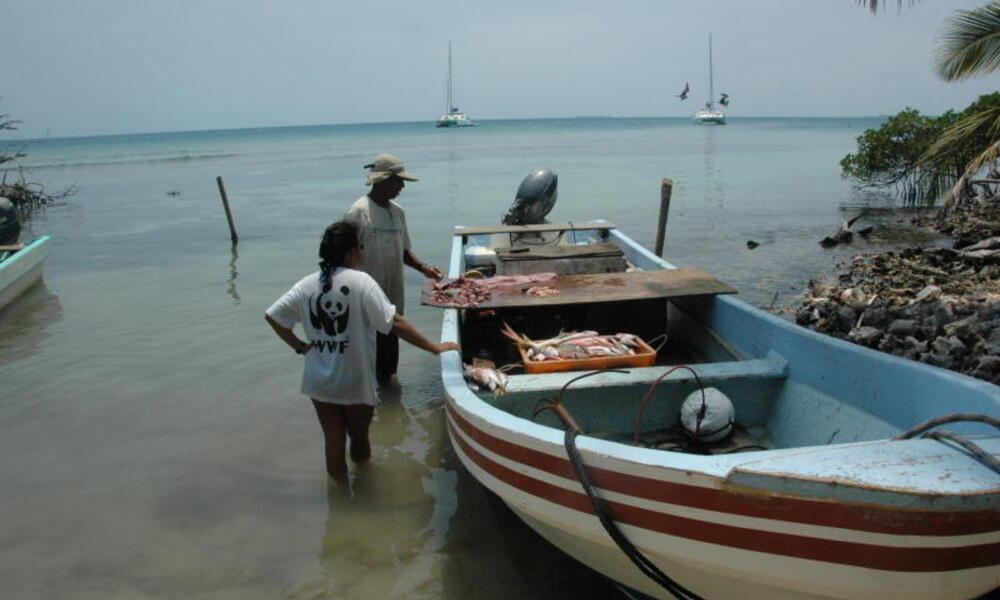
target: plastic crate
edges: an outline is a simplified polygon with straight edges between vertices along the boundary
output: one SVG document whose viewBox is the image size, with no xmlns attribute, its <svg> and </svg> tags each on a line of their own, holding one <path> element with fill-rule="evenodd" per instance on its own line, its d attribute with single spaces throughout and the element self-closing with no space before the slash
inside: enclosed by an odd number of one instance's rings
<svg viewBox="0 0 1000 600">
<path fill-rule="evenodd" d="M 539 361 L 529 361 L 523 347 L 518 347 L 525 372 L 531 374 L 584 370 L 597 370 L 606 368 L 625 367 L 643 367 L 654 366 L 656 359 L 656 350 L 640 339 L 636 339 L 639 348 L 635 354 L 619 356 Z"/>
</svg>

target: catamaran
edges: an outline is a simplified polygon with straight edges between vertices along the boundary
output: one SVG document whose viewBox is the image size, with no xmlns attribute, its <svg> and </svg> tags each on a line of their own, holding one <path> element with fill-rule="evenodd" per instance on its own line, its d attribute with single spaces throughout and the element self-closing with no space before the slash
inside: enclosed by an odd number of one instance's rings
<svg viewBox="0 0 1000 600">
<path fill-rule="evenodd" d="M 445 113 L 437 120 L 436 127 L 459 127 L 472 126 L 476 125 L 466 114 L 462 112 L 454 104 L 453 98 L 452 71 L 452 57 L 451 42 L 449 42 L 448 51 L 448 67 L 447 90 L 446 104 Z"/>
</svg>

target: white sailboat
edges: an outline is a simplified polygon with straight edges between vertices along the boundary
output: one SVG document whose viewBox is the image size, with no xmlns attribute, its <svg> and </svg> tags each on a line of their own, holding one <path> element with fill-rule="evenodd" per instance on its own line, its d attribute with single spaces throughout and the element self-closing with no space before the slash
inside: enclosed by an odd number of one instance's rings
<svg viewBox="0 0 1000 600">
<path fill-rule="evenodd" d="M 702 124 L 717 124 L 721 125 L 726 123 L 726 115 L 721 110 L 716 108 L 714 98 L 714 80 L 713 67 L 712 44 L 712 37 L 710 33 L 709 38 L 709 96 L 704 109 L 700 110 L 695 114 L 693 119 L 695 123 Z"/>
<path fill-rule="evenodd" d="M 449 40 L 448 53 L 448 67 L 447 90 L 445 113 L 437 120 L 436 127 L 459 127 L 472 126 L 476 125 L 466 114 L 462 112 L 454 105 L 452 85 L 452 62 L 451 43 Z"/>
</svg>

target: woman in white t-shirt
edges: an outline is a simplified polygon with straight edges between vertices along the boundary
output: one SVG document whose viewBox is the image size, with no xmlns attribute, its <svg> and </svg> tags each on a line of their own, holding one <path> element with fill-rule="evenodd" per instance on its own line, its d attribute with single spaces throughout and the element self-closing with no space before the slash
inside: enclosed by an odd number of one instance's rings
<svg viewBox="0 0 1000 600">
<path fill-rule="evenodd" d="M 363 247 L 359 244 L 357 227 L 348 221 L 339 221 L 326 228 L 320 248 L 320 270 L 305 277 L 297 283 L 267 310 L 265 318 L 277 335 L 297 353 L 305 356 L 301 391 L 311 398 L 324 434 L 327 472 L 334 481 L 346 486 L 348 481 L 345 448 L 349 438 L 351 459 L 356 462 L 366 461 L 372 456 L 368 431 L 378 399 L 375 368 L 376 332 L 387 334 L 391 332 L 413 345 L 435 354 L 460 348 L 453 342 L 435 344 L 429 341 L 398 313 L 371 276 L 355 269 L 361 260 Z M 307 341 L 301 340 L 293 331 L 295 324 L 301 324 Z"/>
</svg>

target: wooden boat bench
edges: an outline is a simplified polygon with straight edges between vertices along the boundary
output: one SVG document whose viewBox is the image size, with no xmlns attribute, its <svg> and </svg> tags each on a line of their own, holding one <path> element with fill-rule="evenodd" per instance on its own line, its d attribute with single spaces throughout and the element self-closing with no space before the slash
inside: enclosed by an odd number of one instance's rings
<svg viewBox="0 0 1000 600">
<path fill-rule="evenodd" d="M 540 233 L 563 232 L 567 231 L 576 232 L 597 231 L 600 237 L 606 238 L 610 230 L 616 229 L 616 224 L 608 221 L 593 221 L 595 222 L 523 225 L 501 225 L 474 227 L 455 227 L 454 236 L 460 236 L 464 246 L 468 241 L 468 236 L 474 236 L 500 234 L 506 234 L 511 235 Z"/>
<path fill-rule="evenodd" d="M 788 374 L 788 362 L 780 355 L 772 351 L 765 358 L 737 361 L 693 364 L 689 365 L 697 374 L 703 384 L 708 386 L 729 380 L 751 380 L 784 379 Z M 668 365 L 625 369 L 627 374 L 608 372 L 585 378 L 573 384 L 572 389 L 594 388 L 635 384 L 650 384 L 674 366 Z M 580 371 L 528 375 L 511 375 L 507 388 L 508 393 L 541 392 L 559 389 L 571 380 L 585 373 Z M 674 384 L 690 384 L 695 382 L 694 374 L 685 369 L 678 369 L 663 379 L 659 385 L 664 386 Z"/>
</svg>

